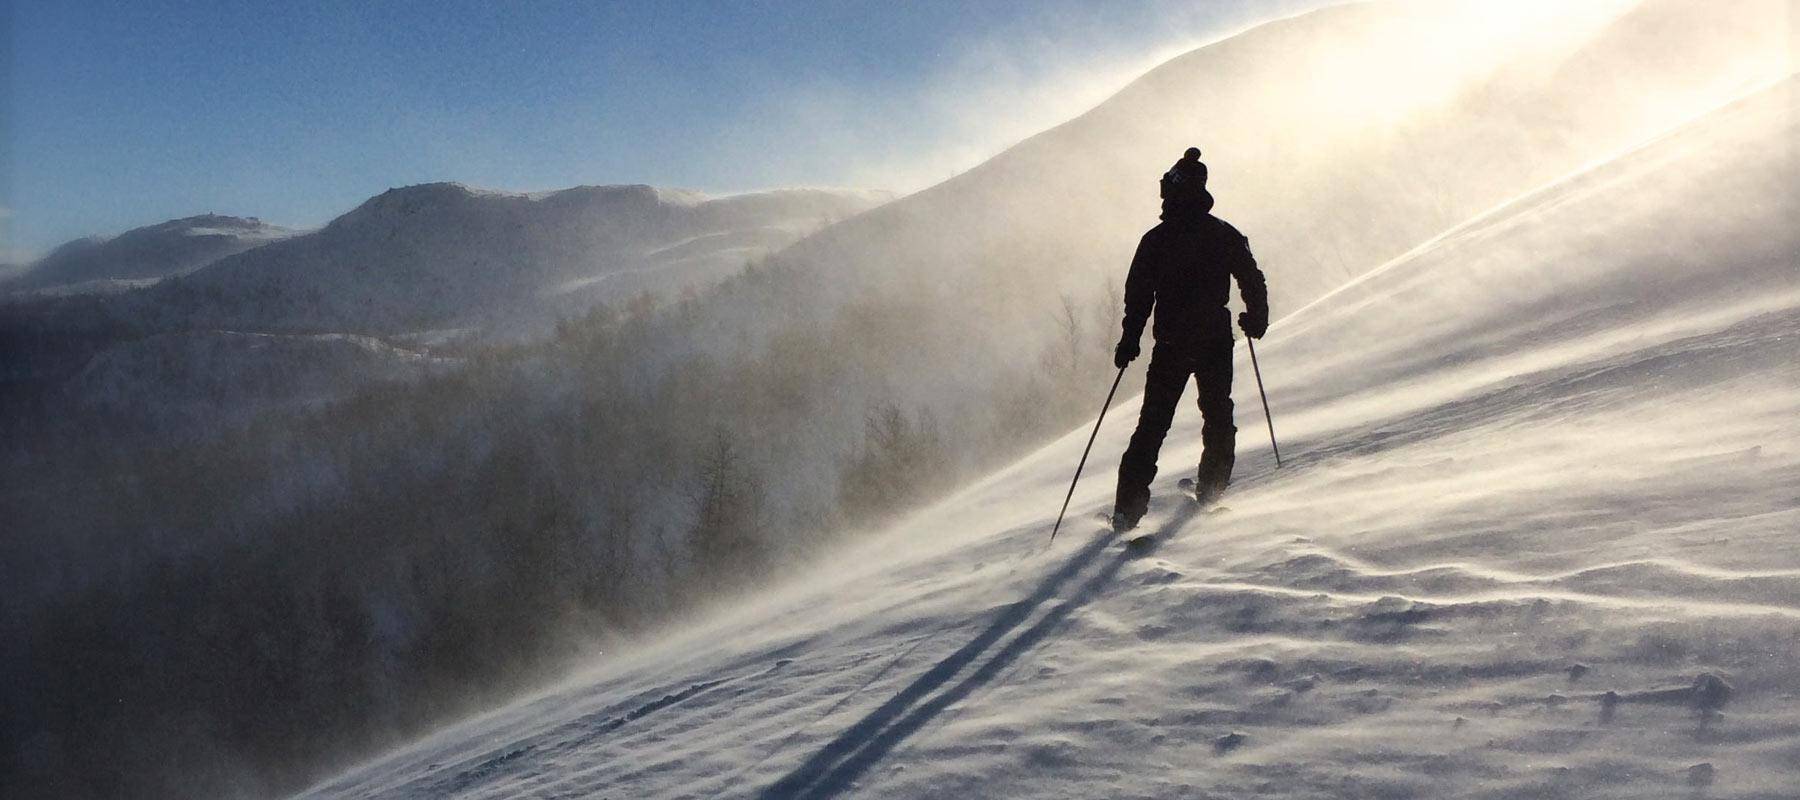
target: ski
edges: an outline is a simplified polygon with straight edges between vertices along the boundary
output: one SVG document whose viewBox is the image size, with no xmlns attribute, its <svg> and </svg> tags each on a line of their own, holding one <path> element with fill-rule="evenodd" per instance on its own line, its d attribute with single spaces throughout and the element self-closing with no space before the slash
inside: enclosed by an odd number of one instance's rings
<svg viewBox="0 0 1800 800">
<path fill-rule="evenodd" d="M 1098 512 L 1094 515 L 1096 520 L 1113 533 L 1121 537 L 1121 541 L 1127 549 L 1140 550 L 1147 549 L 1155 540 L 1154 530 L 1143 528 L 1142 524 L 1122 529 L 1115 526 L 1112 516 L 1103 512 Z"/>
<path fill-rule="evenodd" d="M 1181 478 L 1177 485 L 1189 499 L 1198 503 L 1202 503 L 1205 513 L 1212 514 L 1222 513 L 1231 510 L 1227 506 L 1218 505 L 1216 498 L 1209 501 L 1202 501 L 1198 496 L 1194 479 L 1188 478 Z"/>
</svg>

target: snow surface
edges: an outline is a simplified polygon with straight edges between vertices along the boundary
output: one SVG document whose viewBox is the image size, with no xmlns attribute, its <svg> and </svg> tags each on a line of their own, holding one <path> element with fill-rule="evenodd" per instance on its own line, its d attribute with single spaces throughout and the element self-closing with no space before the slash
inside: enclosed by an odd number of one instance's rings
<svg viewBox="0 0 1800 800">
<path fill-rule="evenodd" d="M 1800 790 L 1800 422 L 1800 232 L 1796 231 L 1797 84 L 1790 78 L 1618 159 L 1502 205 L 1280 320 L 1258 350 L 1287 463 L 1274 467 L 1245 352 L 1239 348 L 1239 479 L 1220 510 L 1203 512 L 1175 496 L 1174 484 L 1198 458 L 1198 413 L 1183 410 L 1163 452 L 1150 549 L 1127 549 L 1091 519 L 1106 508 L 1135 401 L 1110 414 L 1060 539 L 1045 541 L 1087 430 L 1079 430 L 836 558 L 818 573 L 490 714 L 453 726 L 314 787 L 304 797 L 1192 797 L 1383 798 L 1652 797 L 1795 798 Z"/>
</svg>

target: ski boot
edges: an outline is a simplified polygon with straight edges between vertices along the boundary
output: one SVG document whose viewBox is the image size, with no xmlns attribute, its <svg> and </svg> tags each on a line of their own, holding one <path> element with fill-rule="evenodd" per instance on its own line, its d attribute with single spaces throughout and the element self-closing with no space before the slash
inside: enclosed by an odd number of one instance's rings
<svg viewBox="0 0 1800 800">
<path fill-rule="evenodd" d="M 1226 487 L 1215 482 L 1209 482 L 1203 485 L 1197 483 L 1192 479 L 1182 478 L 1178 486 L 1203 508 L 1208 508 L 1216 504 L 1224 492 Z"/>
</svg>

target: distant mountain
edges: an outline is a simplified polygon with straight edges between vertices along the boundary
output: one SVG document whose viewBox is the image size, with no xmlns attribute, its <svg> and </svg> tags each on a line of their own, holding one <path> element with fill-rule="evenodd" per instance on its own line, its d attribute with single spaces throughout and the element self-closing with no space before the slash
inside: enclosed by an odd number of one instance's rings
<svg viewBox="0 0 1800 800">
<path fill-rule="evenodd" d="M 66 243 L 11 277 L 0 271 L 0 291 L 69 294 L 97 291 L 116 291 L 146 285 L 167 277 L 187 273 L 223 258 L 296 234 L 295 230 L 262 222 L 256 218 L 233 217 L 208 213 L 137 228 L 113 237 L 89 236 Z"/>
<path fill-rule="evenodd" d="M 864 191 L 793 189 L 715 198 L 645 186 L 587 186 L 536 194 L 482 190 L 454 183 L 436 183 L 389 190 L 313 232 L 226 258 L 134 298 L 134 303 L 168 327 L 201 327 L 251 331 L 335 331 L 393 335 L 447 328 L 486 328 L 509 334 L 545 330 L 561 315 L 577 313 L 603 300 L 627 298 L 643 291 L 673 291 L 703 286 L 828 224 L 883 202 L 887 195 Z"/>
<path fill-rule="evenodd" d="M 459 338 L 515 340 L 547 335 L 560 320 L 650 291 L 666 295 L 704 288 L 812 232 L 890 199 L 886 193 L 854 190 L 793 189 L 720 197 L 641 186 L 589 186 L 532 194 L 480 190 L 452 182 L 389 189 L 315 231 L 298 232 L 247 219 L 206 215 L 138 229 L 111 239 L 87 239 L 63 245 L 5 288 L 15 290 L 0 299 L 0 388 L 16 400 L 61 391 L 131 431 L 175 431 L 245 420 L 258 411 L 328 400 L 387 377 L 413 377 L 441 361 L 417 348 Z"/>
</svg>

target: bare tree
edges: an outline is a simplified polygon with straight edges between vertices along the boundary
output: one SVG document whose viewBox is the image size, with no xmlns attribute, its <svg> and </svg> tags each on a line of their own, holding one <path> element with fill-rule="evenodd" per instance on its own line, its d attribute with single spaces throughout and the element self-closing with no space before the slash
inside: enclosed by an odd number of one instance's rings
<svg viewBox="0 0 1800 800">
<path fill-rule="evenodd" d="M 694 500 L 696 517 L 691 539 L 698 573 L 717 588 L 740 586 L 761 572 L 766 565 L 767 546 L 762 540 L 762 487 L 758 479 L 747 469 L 731 435 L 722 430 L 715 433 L 699 464 L 699 483 Z"/>
<path fill-rule="evenodd" d="M 1077 301 L 1070 293 L 1064 292 L 1059 295 L 1060 307 L 1056 316 L 1061 350 L 1058 365 L 1060 369 L 1067 377 L 1071 377 L 1078 372 L 1082 361 L 1085 332 Z"/>
</svg>

